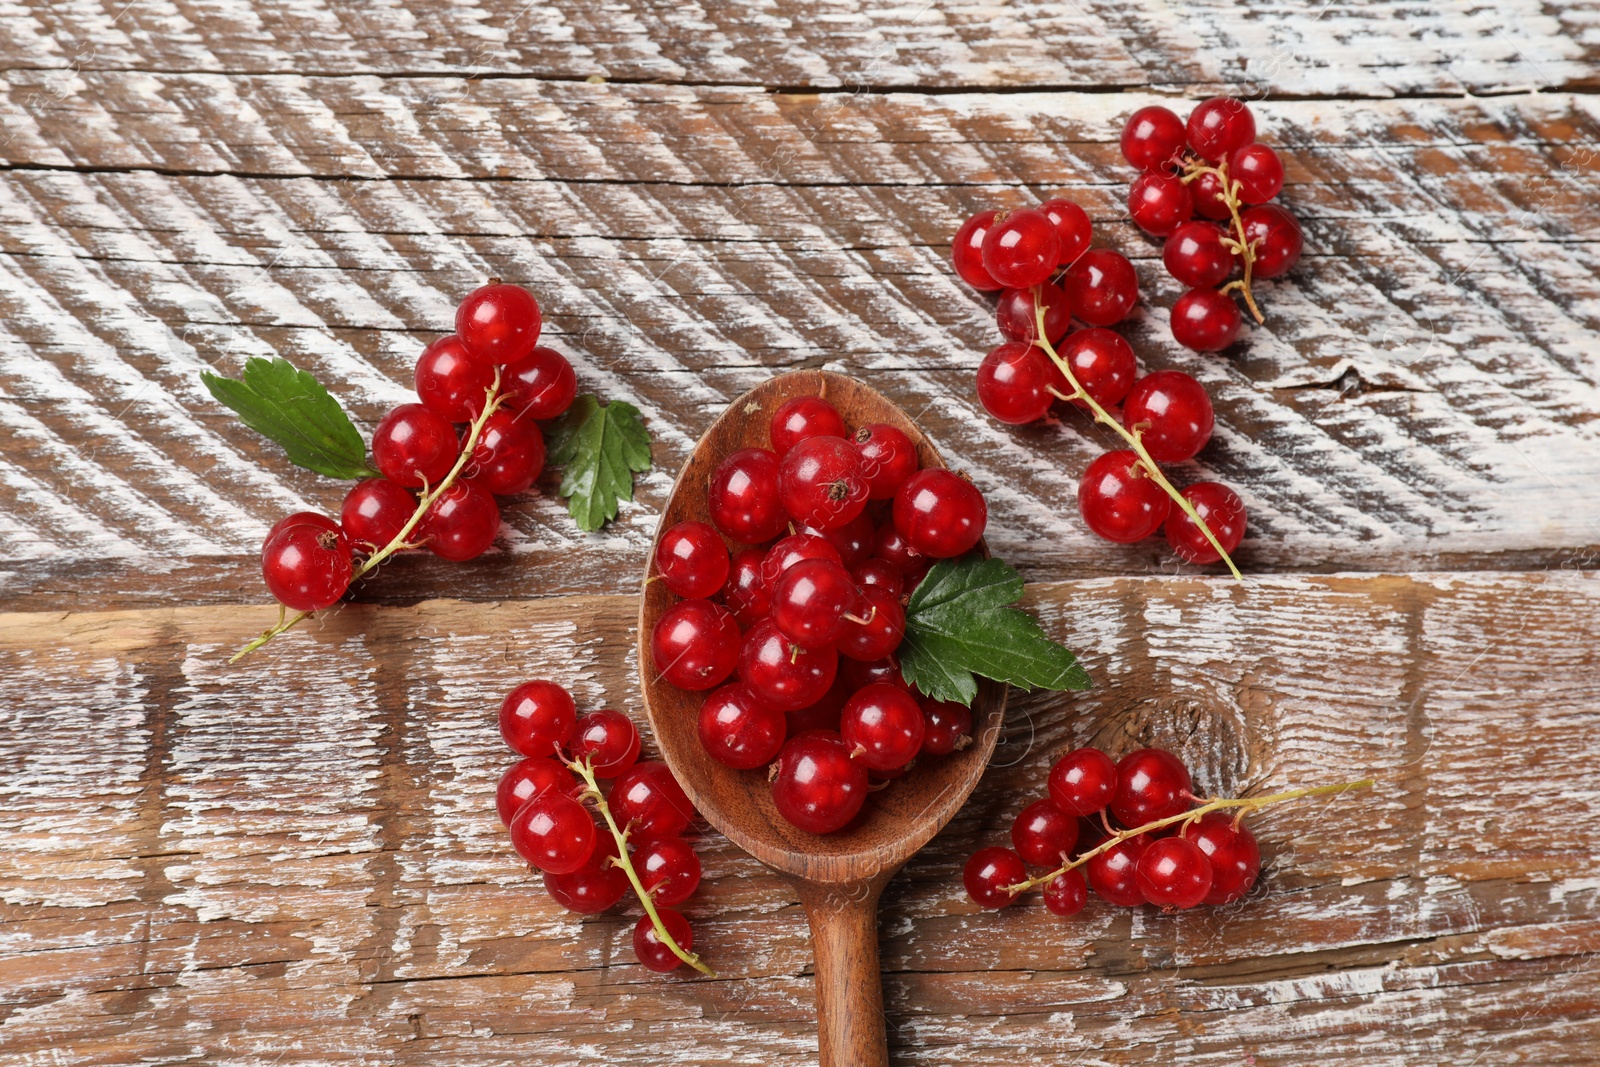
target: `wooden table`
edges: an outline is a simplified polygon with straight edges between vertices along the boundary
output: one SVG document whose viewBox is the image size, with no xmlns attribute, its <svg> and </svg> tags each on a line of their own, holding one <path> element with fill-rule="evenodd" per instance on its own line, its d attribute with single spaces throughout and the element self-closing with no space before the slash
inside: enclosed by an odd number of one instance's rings
<svg viewBox="0 0 1600 1067">
<path fill-rule="evenodd" d="M 992 548 L 1023 569 L 1046 627 L 1082 652 L 1096 690 L 1015 698 L 996 763 L 963 813 L 888 888 L 881 932 L 890 1038 L 898 1064 L 1592 1064 L 1600 1059 L 1600 714 L 1600 217 L 1594 12 L 1579 2 L 1449 5 L 869 4 L 286 0 L 23 0 L 0 9 L 0 594 L 0 830 L 0 1057 L 9 1063 L 807 1063 L 815 1060 L 807 931 L 792 891 L 712 832 L 700 840 L 708 880 L 688 908 L 719 980 L 658 979 L 632 962 L 627 916 L 577 919 L 556 907 L 510 851 L 489 799 L 506 757 L 491 723 L 498 696 L 526 676 L 559 677 L 586 706 L 634 707 L 634 584 L 671 476 L 726 399 L 780 368 L 830 367 L 863 377 L 906 407 L 990 496 Z M 268 620 L 256 554 L 268 524 L 300 506 L 336 510 L 344 487 L 295 468 L 208 398 L 196 372 L 276 352 L 328 382 L 365 428 L 410 393 L 411 364 L 465 292 L 491 274 L 529 284 L 585 387 L 642 407 L 658 464 L 615 525 L 582 537 L 551 495 L 509 505 L 500 550 L 470 565 L 398 560 L 349 605 L 235 668 L 224 654 Z M 1137 260 L 1146 302 L 1125 330 L 1146 366 L 1190 370 L 1213 391 L 1219 430 L 1186 479 L 1214 475 L 1241 489 L 1251 513 L 1244 585 L 1176 566 L 1159 543 L 1120 549 L 1089 536 L 1075 514 L 1076 476 L 1107 440 L 1080 420 L 1006 430 L 976 407 L 971 373 L 994 336 L 990 309 L 947 269 L 948 238 L 968 212 L 1060 192 L 1086 205 L 1102 241 Z M 979 914 L 960 890 L 959 865 L 980 844 L 1000 842 L 1057 752 L 1078 743 L 1172 746 L 1219 792 L 1373 774 L 1374 793 L 1276 810 L 1256 820 L 1270 870 L 1243 904 L 1170 916 L 1097 905 L 1068 922 L 1030 906 Z M 1308 252 L 1291 277 L 1261 286 L 1269 320 L 1225 359 L 1178 350 L 1164 320 L 1178 289 L 1125 216 L 1119 123 L 1136 105 L 1221 91 L 1246 95 L 1289 166 L 1284 201 L 1304 220 Z"/>
</svg>

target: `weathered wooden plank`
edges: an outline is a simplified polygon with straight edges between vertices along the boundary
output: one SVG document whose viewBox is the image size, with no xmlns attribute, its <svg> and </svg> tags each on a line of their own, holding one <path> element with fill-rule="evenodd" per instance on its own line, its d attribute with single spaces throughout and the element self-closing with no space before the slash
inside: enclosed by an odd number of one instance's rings
<svg viewBox="0 0 1600 1067">
<path fill-rule="evenodd" d="M 1600 582 L 1592 572 L 1264 578 L 1245 585 L 1189 578 L 1104 580 L 1032 586 L 1029 600 L 1052 633 L 1080 648 L 1098 686 L 1084 695 L 1029 695 L 1013 702 L 1002 747 L 972 802 L 888 889 L 882 926 L 887 1005 L 898 1062 L 975 1065 L 1020 1048 L 1047 1062 L 1238 1064 L 1588 1063 L 1600 1036 L 1596 973 L 1600 801 L 1576 771 L 1599 753 Z M 700 840 L 708 879 L 689 909 L 719 981 L 648 979 L 631 960 L 625 915 L 578 921 L 557 909 L 513 858 L 492 810 L 492 784 L 508 759 L 492 727 L 497 695 L 530 674 L 561 678 L 584 706 L 635 706 L 631 597 L 588 597 L 488 605 L 443 601 L 407 608 L 347 607 L 235 669 L 220 658 L 265 619 L 257 612 L 218 608 L 0 616 L 0 859 L 1 1049 L 12 1062 L 108 1063 L 183 1058 L 378 1063 L 453 1061 L 807 1063 L 814 1057 L 805 923 L 789 888 L 709 831 Z M 977 912 L 961 895 L 958 866 L 977 845 L 999 841 L 1058 751 L 1088 741 L 1119 751 L 1153 742 L 1183 753 L 1203 788 L 1232 792 L 1372 773 L 1381 783 L 1371 794 L 1272 810 L 1256 819 L 1270 873 L 1246 903 L 1174 916 L 1095 905 L 1071 922 L 1049 917 L 1036 902 L 999 915 Z"/>
</svg>

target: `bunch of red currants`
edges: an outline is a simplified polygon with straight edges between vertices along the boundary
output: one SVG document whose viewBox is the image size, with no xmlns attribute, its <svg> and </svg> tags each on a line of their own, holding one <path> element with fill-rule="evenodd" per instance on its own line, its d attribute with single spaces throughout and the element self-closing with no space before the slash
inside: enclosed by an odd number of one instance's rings
<svg viewBox="0 0 1600 1067">
<path fill-rule="evenodd" d="M 688 691 L 707 691 L 698 725 L 707 753 L 729 767 L 748 771 L 774 762 L 770 790 L 777 810 L 792 824 L 813 834 L 838 831 L 858 815 L 873 781 L 901 777 L 919 754 L 946 755 L 970 741 L 971 715 L 966 706 L 920 698 L 904 680 L 895 656 L 905 632 L 905 601 L 934 561 L 962 556 L 979 544 L 988 516 L 983 496 L 969 481 L 945 469 L 920 469 L 916 446 L 902 430 L 884 423 L 849 429 L 836 409 L 818 396 L 788 400 L 770 418 L 770 448 L 745 448 L 724 458 L 709 481 L 711 523 L 683 521 L 661 533 L 652 576 L 681 598 L 661 615 L 650 637 L 654 669 L 665 682 Z"/>
<path fill-rule="evenodd" d="M 1260 871 L 1260 851 L 1254 836 L 1236 814 L 1216 809 L 1185 818 L 1195 800 L 1187 767 L 1169 752 L 1151 748 L 1137 750 L 1115 763 L 1099 749 L 1083 748 L 1066 753 L 1049 771 L 1047 797 L 1033 801 L 1018 814 L 1011 829 L 1014 848 L 983 847 L 965 865 L 964 884 L 971 898 L 982 907 L 999 909 L 1015 901 L 1026 888 L 1042 884 L 1045 906 L 1057 915 L 1073 915 L 1085 906 L 1090 888 L 1109 903 L 1130 907 L 1148 903 L 1170 910 L 1230 903 L 1250 891 Z M 1045 874 L 1029 878 L 1027 866 L 1047 869 Z"/>
<path fill-rule="evenodd" d="M 1237 338 L 1243 318 L 1230 293 L 1240 291 L 1258 322 L 1263 320 L 1252 291 L 1253 280 L 1279 277 L 1293 267 L 1302 252 L 1303 234 L 1292 213 L 1272 201 L 1283 188 L 1284 164 L 1270 146 L 1256 141 L 1256 123 L 1248 105 L 1236 98 L 1216 97 L 1198 104 L 1186 122 L 1161 105 L 1142 108 L 1130 115 L 1121 136 L 1122 154 L 1143 172 L 1130 186 L 1127 208 L 1134 222 L 1149 235 L 1164 239 L 1163 262 L 1171 276 L 1189 288 L 1174 305 L 1171 316 L 1172 336 L 1187 348 L 1204 352 L 1221 351 Z M 1229 282 L 1236 269 L 1242 277 Z"/>
<path fill-rule="evenodd" d="M 518 854 L 544 874 L 545 887 L 554 901 L 579 914 L 596 914 L 614 907 L 630 889 L 630 869 L 653 903 L 656 918 L 685 953 L 692 949 L 693 934 L 687 919 L 672 908 L 686 900 L 701 883 L 701 864 L 695 851 L 682 837 L 696 812 L 664 762 L 639 760 L 640 734 L 628 716 L 607 708 L 579 717 L 570 693 L 554 682 L 538 680 L 521 684 L 506 697 L 498 715 L 502 737 L 523 759 L 505 772 L 497 788 L 496 807 Z M 634 926 L 633 943 L 639 962 L 655 972 L 674 970 L 683 960 L 662 938 L 649 912 Z M 583 801 L 601 799 L 567 762 L 588 765 L 593 778 L 613 780 L 605 799 L 606 828 L 600 829 Z M 623 863 L 612 826 L 626 830 L 627 864 Z"/>
<path fill-rule="evenodd" d="M 577 389 L 572 366 L 560 353 L 537 344 L 542 320 L 536 298 L 522 287 L 492 281 L 469 295 L 456 310 L 456 333 L 427 345 L 415 366 L 415 387 L 421 402 L 404 404 L 389 412 L 376 427 L 371 444 L 373 462 L 382 476 L 361 480 L 347 494 L 338 521 L 315 512 L 297 512 L 276 523 L 263 544 L 263 573 L 270 592 L 286 607 L 303 613 L 327 608 L 339 600 L 354 580 L 399 549 L 424 545 L 437 556 L 454 561 L 472 560 L 489 548 L 501 522 L 496 498 L 528 491 L 544 467 L 546 446 L 537 420 L 555 419 L 570 407 Z"/>
</svg>

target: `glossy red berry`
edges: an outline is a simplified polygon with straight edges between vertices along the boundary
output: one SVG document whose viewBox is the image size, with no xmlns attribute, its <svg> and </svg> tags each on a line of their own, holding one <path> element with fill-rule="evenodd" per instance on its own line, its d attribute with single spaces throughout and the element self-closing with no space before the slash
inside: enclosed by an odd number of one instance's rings
<svg viewBox="0 0 1600 1067">
<path fill-rule="evenodd" d="M 844 703 L 860 686 L 852 683 L 847 679 L 842 662 L 834 682 L 821 699 L 804 708 L 783 714 L 787 724 L 787 737 L 794 737 L 811 730 L 828 730 L 837 732 Z"/>
<path fill-rule="evenodd" d="M 1135 224 L 1148 233 L 1157 237 L 1166 237 L 1191 218 L 1194 211 L 1192 196 L 1189 187 L 1177 176 L 1165 173 L 1144 173 L 1131 182 L 1128 197 L 1128 211 Z"/>
<path fill-rule="evenodd" d="M 778 495 L 779 465 L 777 456 L 768 449 L 744 449 L 733 453 L 724 459 L 713 474 L 708 491 L 708 506 L 712 522 L 728 539 L 745 544 L 759 544 L 778 536 L 786 527 L 789 521 Z"/>
<path fill-rule="evenodd" d="M 1136 453 L 1131 450 L 1117 450 L 1098 457 L 1085 471 L 1080 482 L 1078 498 L 1080 513 L 1091 530 L 1103 538 L 1119 543 L 1135 543 L 1157 532 L 1171 509 L 1171 499 L 1143 468 Z"/>
<path fill-rule="evenodd" d="M 729 576 L 723 591 L 723 600 L 742 627 L 749 627 L 770 612 L 770 593 L 762 574 L 762 565 L 767 553 L 760 548 L 749 548 L 734 554 L 730 562 Z"/>
<path fill-rule="evenodd" d="M 964 747 L 971 740 L 972 720 L 970 708 L 955 702 L 936 701 L 929 698 L 923 698 L 918 702 L 923 712 L 925 729 L 922 750 L 924 754 L 938 756 L 948 755 Z"/>
<path fill-rule="evenodd" d="M 1208 221 L 1195 220 L 1182 223 L 1167 239 L 1163 248 L 1163 264 L 1174 279 L 1186 286 L 1201 288 L 1213 288 L 1221 285 L 1232 272 L 1235 262 L 1234 254 L 1224 245 L 1224 231 L 1218 226 Z"/>
<path fill-rule="evenodd" d="M 870 662 L 847 659 L 840 663 L 839 676 L 846 689 L 839 702 L 841 710 L 845 700 L 856 691 L 869 685 L 881 683 L 895 685 L 916 695 L 911 686 L 905 681 L 898 663 L 892 657 Z"/>
<path fill-rule="evenodd" d="M 705 698 L 698 721 L 698 733 L 703 747 L 718 762 L 736 769 L 751 769 L 768 764 L 775 758 L 786 737 L 787 725 L 784 713 L 760 703 L 746 685 L 735 683 L 716 689 Z"/>
<path fill-rule="evenodd" d="M 1059 353 L 1071 368 L 1074 376 L 1091 398 L 1108 409 L 1122 402 L 1137 377 L 1137 364 L 1132 348 L 1125 339 L 1113 331 L 1098 326 L 1073 332 L 1064 342 Z M 1072 389 L 1054 365 L 1051 370 L 1058 377 L 1057 390 L 1065 395 L 1071 395 Z M 1082 398 L 1071 401 L 1074 406 L 1087 409 L 1088 405 Z"/>
<path fill-rule="evenodd" d="M 895 527 L 917 553 L 934 559 L 953 558 L 970 551 L 981 538 L 987 521 L 987 508 L 981 493 L 969 482 L 947 469 L 922 469 L 902 486 L 894 501 L 893 518 Z"/>
<path fill-rule="evenodd" d="M 898 650 L 904 638 L 905 614 L 898 595 L 880 587 L 867 587 L 859 591 L 856 619 L 848 620 L 837 643 L 839 653 L 856 661 L 873 662 L 891 655 Z"/>
<path fill-rule="evenodd" d="M 900 687 L 887 684 L 875 684 L 861 689 L 846 702 L 841 714 L 840 734 L 847 747 L 869 769 L 890 771 L 908 764 L 921 750 L 925 729 L 923 713 L 916 699 Z"/>
<path fill-rule="evenodd" d="M 281 529 L 264 542 L 262 552 L 263 577 L 271 594 L 283 605 L 295 611 L 316 611 L 329 607 L 338 601 L 349 587 L 354 571 L 351 559 L 351 546 L 340 529 L 326 529 L 319 525 L 299 524 Z"/>
<path fill-rule="evenodd" d="M 1172 333 L 1175 340 L 1194 351 L 1205 352 L 1221 351 L 1236 340 L 1243 320 L 1237 305 L 1231 296 L 1208 288 L 1189 289 L 1174 303 L 1170 321 Z"/>
<path fill-rule="evenodd" d="M 1187 143 L 1197 154 L 1210 163 L 1220 162 L 1232 152 L 1254 141 L 1256 130 L 1254 119 L 1249 107 L 1241 100 L 1229 97 L 1213 97 L 1199 104 L 1191 113 L 1187 123 L 1186 134 Z"/>
<path fill-rule="evenodd" d="M 535 680 L 520 684 L 508 694 L 502 703 L 499 714 L 499 724 L 502 737 L 510 748 L 524 756 L 536 757 L 551 756 L 570 738 L 577 720 L 575 704 L 569 693 L 557 683 L 545 680 Z"/>
<path fill-rule="evenodd" d="M 843 420 L 834 407 L 819 396 L 804 396 L 791 399 L 780 406 L 771 418 L 769 431 L 773 451 L 781 458 L 796 444 L 805 439 L 818 436 L 847 437 L 847 431 Z"/>
<path fill-rule="evenodd" d="M 1023 808 L 1014 821 L 1012 828 L 1012 839 L 1016 850 L 1029 865 L 1051 868 L 1059 867 L 1078 841 L 1078 818 L 1063 811 L 1047 798 L 1035 801 Z"/>
<path fill-rule="evenodd" d="M 463 480 L 453 484 L 439 496 L 425 514 L 417 528 L 429 551 L 445 559 L 460 562 L 476 558 L 491 546 L 500 524 L 499 508 L 492 495 L 472 480 Z"/>
<path fill-rule="evenodd" d="M 1036 303 L 1033 289 L 1006 289 L 1001 295 L 996 306 L 996 322 L 1002 336 L 1012 342 L 1032 342 L 1037 335 Z M 1045 312 L 1045 334 L 1052 344 L 1057 343 L 1070 327 L 1071 309 L 1065 293 L 1061 288 L 1046 281 L 1037 286 Z"/>
<path fill-rule="evenodd" d="M 1060 238 L 1054 222 L 1042 212 L 1034 210 L 1020 210 L 997 216 L 983 240 L 982 253 L 984 268 L 993 279 L 1006 287 L 1025 288 L 1046 281 L 1060 263 Z"/>
<path fill-rule="evenodd" d="M 1268 145 L 1255 142 L 1234 150 L 1229 157 L 1229 179 L 1239 182 L 1239 197 L 1245 204 L 1262 204 L 1272 199 L 1281 191 L 1284 181 L 1284 167 L 1276 152 Z"/>
<path fill-rule="evenodd" d="M 1201 174 L 1191 182 L 1190 186 L 1196 213 L 1206 219 L 1216 221 L 1231 220 L 1231 210 L 1224 195 L 1222 181 L 1213 173 L 1208 171 Z"/>
<path fill-rule="evenodd" d="M 838 528 L 860 515 L 867 502 L 868 486 L 861 470 L 860 453 L 852 442 L 837 436 L 810 437 L 797 443 L 779 461 L 779 497 L 785 511 L 796 521 L 825 532 Z"/>
<path fill-rule="evenodd" d="M 900 486 L 918 469 L 919 461 L 916 448 L 907 435 L 895 427 L 880 423 L 866 425 L 857 430 L 854 439 L 860 456 L 861 472 L 868 485 L 868 497 L 872 500 L 891 499 Z"/>
<path fill-rule="evenodd" d="M 491 363 L 470 357 L 458 338 L 452 335 L 432 342 L 424 349 L 416 365 L 414 379 L 416 391 L 425 406 L 450 422 L 469 422 L 483 410 L 488 392 L 494 382 L 494 368 Z"/>
<path fill-rule="evenodd" d="M 565 356 L 551 348 L 536 345 L 530 353 L 507 366 L 502 373 L 502 391 L 506 398 L 505 408 L 536 420 L 554 419 L 567 411 L 576 397 L 577 383 L 572 366 Z"/>
<path fill-rule="evenodd" d="M 701 881 L 702 871 L 700 860 L 692 847 L 680 837 L 661 837 L 645 843 L 629 858 L 646 890 L 652 894 L 653 902 L 659 906 L 677 905 L 691 896 Z"/>
<path fill-rule="evenodd" d="M 970 898 L 981 907 L 996 910 L 1006 907 L 1018 898 L 1007 887 L 1027 881 L 1027 874 L 1022 858 L 1010 849 L 992 846 L 978 850 L 966 863 L 963 873 L 963 882 Z"/>
<path fill-rule="evenodd" d="M 656 570 L 669 590 L 683 598 L 708 598 L 721 590 L 728 581 L 731 564 L 729 552 L 720 535 L 707 523 L 690 520 L 677 523 L 663 533 L 658 542 L 655 555 Z"/>
<path fill-rule="evenodd" d="M 843 561 L 838 549 L 827 536 L 813 532 L 803 532 L 790 535 L 779 540 L 765 553 L 761 564 L 760 575 L 770 595 L 783 573 L 792 567 L 807 560 L 826 560 L 843 566 Z"/>
<path fill-rule="evenodd" d="M 1063 285 L 1075 316 L 1087 324 L 1095 326 L 1112 326 L 1129 316 L 1138 300 L 1138 280 L 1132 264 L 1118 252 L 1108 249 L 1091 249 L 1083 254 L 1068 270 L 1063 280 Z"/>
<path fill-rule="evenodd" d="M 738 660 L 739 676 L 759 701 L 778 710 L 787 712 L 804 708 L 822 699 L 832 685 L 838 669 L 838 653 L 831 647 L 803 650 L 781 634 L 772 618 L 760 620 L 745 636 Z"/>
<path fill-rule="evenodd" d="M 1122 131 L 1120 145 L 1123 156 L 1132 165 L 1144 171 L 1164 171 L 1172 168 L 1183 152 L 1186 133 L 1183 121 L 1170 109 L 1160 106 L 1148 106 L 1137 110 L 1128 118 Z"/>
<path fill-rule="evenodd" d="M 544 874 L 544 883 L 547 891 L 556 902 L 570 911 L 580 914 L 599 914 L 616 905 L 629 889 L 629 883 L 621 869 L 613 864 L 616 844 L 607 838 L 598 844 L 589 862 L 577 871 L 565 875 Z"/>
<path fill-rule="evenodd" d="M 1219 482 L 1201 482 L 1185 487 L 1179 494 L 1189 501 L 1230 557 L 1242 540 L 1246 527 L 1246 511 L 1242 500 L 1233 490 Z M 1165 525 L 1166 537 L 1175 554 L 1189 563 L 1204 565 L 1219 562 L 1221 557 L 1195 521 L 1181 508 L 1173 507 Z"/>
<path fill-rule="evenodd" d="M 728 609 L 708 600 L 699 598 L 681 601 L 666 610 L 657 621 L 651 636 L 652 663 L 659 677 L 675 687 L 695 691 L 711 689 L 725 680 L 739 663 L 740 633 L 737 621 Z"/>
<path fill-rule="evenodd" d="M 300 511 L 291 514 L 277 521 L 270 529 L 263 543 L 284 530 L 296 526 L 310 526 L 323 531 L 340 532 L 343 526 L 331 518 L 318 512 Z M 346 537 L 350 538 L 349 531 L 344 530 Z M 383 479 L 369 479 L 373 481 L 383 482 Z"/>
<path fill-rule="evenodd" d="M 1075 868 L 1058 875 L 1045 885 L 1043 892 L 1044 903 L 1049 911 L 1063 917 L 1076 914 L 1082 910 L 1087 902 L 1088 891 L 1086 882 L 1081 868 Z"/>
<path fill-rule="evenodd" d="M 639 962 L 648 970 L 659 973 L 669 973 L 681 965 L 682 960 L 660 936 L 648 914 L 640 917 L 633 931 L 633 947 Z M 675 944 L 686 953 L 693 951 L 693 930 L 687 920 L 674 909 L 657 908 L 657 915 Z"/>
<path fill-rule="evenodd" d="M 837 550 L 840 563 L 848 570 L 860 564 L 871 556 L 876 530 L 870 516 L 864 512 L 850 522 L 825 533 L 806 526 L 801 527 L 802 532 L 821 536 L 828 540 Z"/>
<path fill-rule="evenodd" d="M 575 761 L 589 761 L 597 777 L 610 779 L 615 777 L 635 764 L 639 753 L 641 741 L 638 730 L 627 716 L 615 710 L 605 709 L 587 714 L 577 721 L 567 748 Z"/>
<path fill-rule="evenodd" d="M 888 595 L 898 600 L 904 591 L 904 576 L 887 562 L 876 558 L 870 558 L 857 566 L 852 572 L 852 579 L 864 590 L 869 587 L 879 588 Z"/>
<path fill-rule="evenodd" d="M 642 761 L 617 776 L 607 795 L 607 801 L 617 825 L 629 829 L 633 840 L 648 840 L 682 833 L 694 818 L 694 809 L 688 798 L 665 764 L 659 761 Z"/>
<path fill-rule="evenodd" d="M 1193 458 L 1210 438 L 1214 424 L 1213 408 L 1207 390 L 1192 376 L 1177 370 L 1159 370 L 1146 375 L 1137 381 L 1124 401 L 1122 422 L 1131 429 L 1142 428 L 1142 441 L 1150 455 L 1158 462 L 1177 462 Z"/>
<path fill-rule="evenodd" d="M 1110 803 L 1111 814 L 1123 825 L 1132 828 L 1189 811 L 1191 781 L 1187 768 L 1177 757 L 1161 749 L 1146 748 L 1129 754 L 1117 763 L 1117 788 Z"/>
<path fill-rule="evenodd" d="M 901 534 L 891 520 L 879 527 L 874 544 L 873 557 L 884 561 L 904 576 L 909 586 L 912 576 L 919 576 L 931 565 L 931 560 L 911 546 L 910 542 Z"/>
<path fill-rule="evenodd" d="M 597 835 L 594 822 L 588 810 L 579 802 L 565 793 L 551 790 L 534 797 L 515 813 L 509 827 L 512 845 L 524 859 L 542 871 L 553 874 L 569 874 L 586 866 L 595 850 Z"/>
<path fill-rule="evenodd" d="M 527 491 L 542 472 L 546 457 L 545 441 L 539 426 L 530 418 L 502 409 L 491 414 L 485 422 L 473 450 L 467 473 L 476 484 L 494 495 L 507 496 Z"/>
<path fill-rule="evenodd" d="M 1115 905 L 1129 907 L 1136 906 L 1146 901 L 1138 884 L 1136 870 L 1139 859 L 1148 845 L 1148 839 L 1143 835 L 1127 839 L 1089 860 L 1084 866 L 1089 884 L 1102 898 Z"/>
<path fill-rule="evenodd" d="M 1055 226 L 1060 243 L 1057 261 L 1059 265 L 1066 265 L 1077 259 L 1090 245 L 1092 233 L 1091 221 L 1082 207 L 1070 200 L 1059 198 L 1043 201 L 1038 210 L 1049 218 Z"/>
<path fill-rule="evenodd" d="M 1097 814 L 1109 804 L 1117 785 L 1116 765 L 1103 751 L 1085 747 L 1068 752 L 1053 764 L 1048 777 L 1048 789 L 1052 800 L 1064 813 L 1079 817 L 1088 817 Z"/>
<path fill-rule="evenodd" d="M 1195 907 L 1202 902 L 1210 891 L 1213 879 L 1211 864 L 1195 843 L 1180 836 L 1159 838 L 1149 844 L 1136 865 L 1136 879 L 1141 893 L 1149 903 L 1171 910 Z"/>
<path fill-rule="evenodd" d="M 1255 249 L 1253 277 L 1267 279 L 1281 276 L 1297 263 L 1303 249 L 1303 237 L 1301 229 L 1295 217 L 1278 203 L 1258 205 L 1247 209 L 1240 215 L 1246 239 Z"/>
<path fill-rule="evenodd" d="M 369 552 L 386 546 L 397 537 L 415 513 L 418 501 L 414 494 L 397 483 L 377 476 L 358 482 L 347 494 L 341 510 L 340 525 L 352 545 Z"/>
<path fill-rule="evenodd" d="M 849 624 L 844 616 L 857 607 L 860 596 L 847 571 L 836 561 L 821 559 L 808 559 L 795 564 L 782 572 L 773 587 L 771 618 L 785 638 L 802 648 L 816 649 L 835 645 Z"/>
<path fill-rule="evenodd" d="M 997 214 L 996 210 L 985 210 L 975 214 L 965 221 L 956 233 L 952 243 L 952 264 L 957 274 L 969 285 L 981 291 L 991 291 L 1003 288 L 1002 284 L 994 279 L 984 267 L 982 257 L 982 245 Z"/>
<path fill-rule="evenodd" d="M 1054 369 L 1041 349 L 1030 342 L 1007 342 L 989 352 L 978 367 L 976 389 L 979 400 L 991 416 L 1004 423 L 1019 425 L 1035 421 L 1045 415 L 1054 399 L 1050 390 L 1055 376 Z"/>
<path fill-rule="evenodd" d="M 792 824 L 810 833 L 823 834 L 834 832 L 849 823 L 861 809 L 867 793 L 867 770 L 864 763 L 851 758 L 850 749 L 838 734 L 827 731 L 812 731 L 790 739 L 781 750 L 771 784 L 772 798 L 779 813 Z"/>
<path fill-rule="evenodd" d="M 469 355 L 486 362 L 499 365 L 510 364 L 528 355 L 537 344 L 542 322 L 539 306 L 532 294 L 520 286 L 500 283 L 482 286 L 468 295 L 457 308 L 456 333 Z"/>
<path fill-rule="evenodd" d="M 386 415 L 374 431 L 372 449 L 374 462 L 384 476 L 404 486 L 416 488 L 436 486 L 449 474 L 460 453 L 460 444 L 454 427 L 448 420 L 421 404 L 401 404 Z"/>
<path fill-rule="evenodd" d="M 1194 843 L 1206 857 L 1212 869 L 1212 883 L 1203 903 L 1218 905 L 1231 903 L 1241 898 L 1254 886 L 1260 871 L 1261 858 L 1258 844 L 1252 832 L 1231 814 L 1224 812 L 1212 812 L 1183 827 L 1179 836 Z"/>
<path fill-rule="evenodd" d="M 502 823 L 508 826 L 518 810 L 533 797 L 550 790 L 571 794 L 576 780 L 570 771 L 554 759 L 545 756 L 526 757 L 505 772 L 497 788 L 496 809 Z"/>
</svg>

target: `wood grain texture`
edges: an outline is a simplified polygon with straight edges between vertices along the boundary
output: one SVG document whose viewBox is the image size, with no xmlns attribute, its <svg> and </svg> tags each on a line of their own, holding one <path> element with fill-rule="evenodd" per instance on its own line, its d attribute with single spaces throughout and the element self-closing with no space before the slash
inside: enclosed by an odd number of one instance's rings
<svg viewBox="0 0 1600 1067">
<path fill-rule="evenodd" d="M 1266 578 L 1247 584 L 1192 578 L 1094 580 L 1031 587 L 1028 601 L 1054 635 L 1081 650 L 1098 687 L 1086 693 L 1015 699 L 995 760 L 971 803 L 886 889 L 880 933 L 894 1062 L 982 1065 L 1023 1050 L 1040 1061 L 1212 1065 L 1591 1064 L 1600 1036 L 1596 973 L 1600 801 L 1581 776 L 1600 749 L 1595 649 L 1600 643 L 1600 580 L 1585 572 Z M 688 908 L 719 981 L 657 980 L 631 962 L 627 917 L 574 918 L 555 908 L 510 850 L 493 811 L 492 784 L 510 760 L 492 726 L 499 694 L 532 674 L 560 678 L 585 706 L 638 707 L 632 597 L 580 597 L 515 603 L 348 607 L 270 647 L 271 666 L 224 667 L 222 654 L 266 621 L 265 614 L 219 607 L 0 618 L 0 826 L 9 844 L 0 858 L 0 1053 L 10 1062 L 128 1063 L 142 1059 L 298 1063 L 576 1062 L 798 1064 L 814 1062 L 809 944 L 798 899 L 785 883 L 708 831 L 700 842 L 708 878 Z M 976 911 L 959 889 L 959 865 L 975 846 L 999 841 L 1059 751 L 1087 741 L 1118 751 L 1154 741 L 1184 754 L 1204 789 L 1232 793 L 1371 773 L 1382 784 L 1368 795 L 1274 809 L 1254 821 L 1269 864 L 1263 886 L 1237 907 L 1170 916 L 1094 905 L 1071 922 L 1050 918 L 1037 902 L 998 915 Z"/>
</svg>

